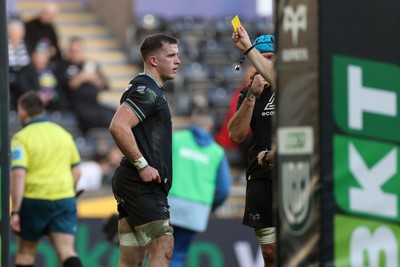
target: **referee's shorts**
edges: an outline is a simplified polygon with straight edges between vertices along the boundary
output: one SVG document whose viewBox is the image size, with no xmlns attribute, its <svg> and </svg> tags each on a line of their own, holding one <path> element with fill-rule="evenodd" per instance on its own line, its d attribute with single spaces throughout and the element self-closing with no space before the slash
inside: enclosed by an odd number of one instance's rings
<svg viewBox="0 0 400 267">
<path fill-rule="evenodd" d="M 23 199 L 20 211 L 21 229 L 19 235 L 22 239 L 30 241 L 37 241 L 43 236 L 52 232 L 56 232 L 74 235 L 77 229 L 77 216 L 76 197 L 52 201 L 48 200 L 34 199 L 25 198 Z"/>
</svg>

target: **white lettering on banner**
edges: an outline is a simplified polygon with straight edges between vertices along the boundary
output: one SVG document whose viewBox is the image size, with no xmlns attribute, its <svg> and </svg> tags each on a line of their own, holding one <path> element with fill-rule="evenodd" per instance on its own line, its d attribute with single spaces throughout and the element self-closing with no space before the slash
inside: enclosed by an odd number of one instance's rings
<svg viewBox="0 0 400 267">
<path fill-rule="evenodd" d="M 251 247 L 249 242 L 247 241 L 239 241 L 234 243 L 234 249 L 237 260 L 239 264 L 239 267 L 263 267 L 264 263 L 261 250 L 262 249 L 258 248 L 256 258 L 253 257 Z"/>
<path fill-rule="evenodd" d="M 397 150 L 393 149 L 384 157 L 370 169 L 369 169 L 353 144 L 349 144 L 349 164 L 350 170 L 359 184 L 361 188 L 350 188 L 350 194 L 349 205 L 351 210 L 384 216 L 392 218 L 396 218 L 398 214 L 397 203 L 397 195 L 383 192 L 381 187 L 397 173 Z"/>
<path fill-rule="evenodd" d="M 209 155 L 200 153 L 197 151 L 186 148 L 181 148 L 179 151 L 179 155 L 183 157 L 191 160 L 200 162 L 204 164 L 208 164 L 210 160 Z"/>
<path fill-rule="evenodd" d="M 350 245 L 350 262 L 351 266 L 365 266 L 365 254 L 367 254 L 368 260 L 367 259 L 368 265 L 366 266 L 380 266 L 380 256 L 382 255 L 381 251 L 385 253 L 385 258 L 386 266 L 390 267 L 393 266 L 399 266 L 398 251 L 398 245 L 395 234 L 393 233 L 391 229 L 385 226 L 381 226 L 375 229 L 374 233 L 371 233 L 369 229 L 363 226 L 364 227 L 359 227 L 353 231 L 351 238 Z"/>
<path fill-rule="evenodd" d="M 285 62 L 297 62 L 308 61 L 309 57 L 308 49 L 304 47 L 300 48 L 296 48 L 284 49 L 282 51 L 282 61 Z"/>
<path fill-rule="evenodd" d="M 360 131 L 363 127 L 363 113 L 367 112 L 395 117 L 397 114 L 397 98 L 395 92 L 390 92 L 375 88 L 363 86 L 362 75 L 362 68 L 358 66 L 350 65 L 349 64 L 347 73 L 348 77 L 348 114 L 349 118 L 348 119 L 349 127 Z"/>
</svg>

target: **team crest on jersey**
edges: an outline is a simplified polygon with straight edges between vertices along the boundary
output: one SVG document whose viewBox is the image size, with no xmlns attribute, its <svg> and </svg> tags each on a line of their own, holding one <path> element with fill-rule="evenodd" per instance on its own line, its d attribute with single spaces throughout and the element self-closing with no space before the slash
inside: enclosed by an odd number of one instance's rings
<svg viewBox="0 0 400 267">
<path fill-rule="evenodd" d="M 146 86 L 138 86 L 136 91 L 141 94 L 144 94 L 146 90 Z"/>
<path fill-rule="evenodd" d="M 273 93 L 270 98 L 263 111 L 261 115 L 264 116 L 271 116 L 275 114 L 275 93 Z"/>
</svg>

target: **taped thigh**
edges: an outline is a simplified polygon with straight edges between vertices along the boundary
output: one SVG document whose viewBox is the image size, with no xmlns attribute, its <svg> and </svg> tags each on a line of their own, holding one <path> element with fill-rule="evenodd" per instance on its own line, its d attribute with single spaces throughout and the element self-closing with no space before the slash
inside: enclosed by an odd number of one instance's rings
<svg viewBox="0 0 400 267">
<path fill-rule="evenodd" d="M 133 232 L 128 232 L 124 233 L 119 233 L 119 242 L 121 246 L 133 247 L 137 247 L 140 246 Z"/>
<path fill-rule="evenodd" d="M 265 228 L 255 231 L 256 235 L 258 238 L 261 245 L 269 244 L 277 242 L 276 241 L 276 228 L 274 227 L 267 227 L 269 228 Z"/>
<path fill-rule="evenodd" d="M 140 246 L 145 246 L 152 242 L 152 240 L 154 240 L 162 236 L 167 235 L 171 235 L 172 237 L 173 232 L 173 228 L 169 225 L 169 221 L 167 220 L 156 220 L 158 221 L 153 221 L 134 233 L 135 236 L 137 241 Z"/>
</svg>

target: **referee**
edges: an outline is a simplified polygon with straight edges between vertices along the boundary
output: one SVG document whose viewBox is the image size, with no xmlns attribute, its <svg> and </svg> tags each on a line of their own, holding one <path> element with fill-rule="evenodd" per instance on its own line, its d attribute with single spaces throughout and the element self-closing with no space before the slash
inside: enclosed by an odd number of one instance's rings
<svg viewBox="0 0 400 267">
<path fill-rule="evenodd" d="M 11 187 L 12 209 L 10 222 L 11 228 L 17 235 L 17 243 L 18 247 L 15 267 L 33 267 L 38 246 L 41 237 L 48 235 L 61 263 L 66 267 L 82 267 L 81 262 L 74 248 L 75 236 L 77 228 L 77 213 L 75 193 L 75 187 L 80 176 L 80 157 L 72 136 L 65 130 L 57 124 L 47 121 L 44 117 L 44 105 L 38 92 L 30 91 L 21 96 L 18 101 L 18 115 L 23 128 L 13 136 L 11 144 L 12 155 L 11 168 Z"/>
</svg>

